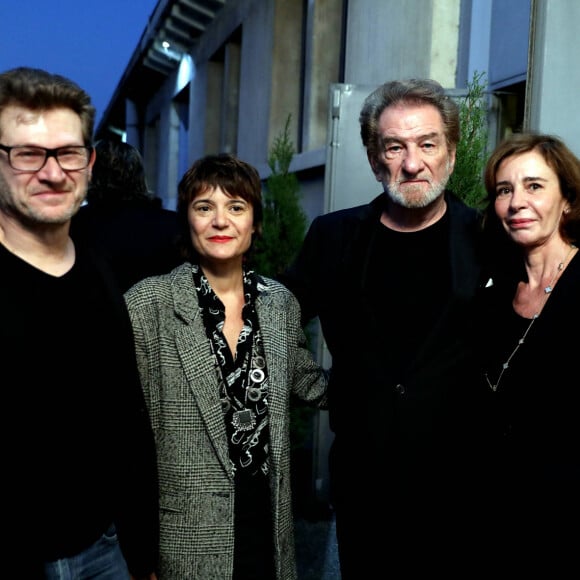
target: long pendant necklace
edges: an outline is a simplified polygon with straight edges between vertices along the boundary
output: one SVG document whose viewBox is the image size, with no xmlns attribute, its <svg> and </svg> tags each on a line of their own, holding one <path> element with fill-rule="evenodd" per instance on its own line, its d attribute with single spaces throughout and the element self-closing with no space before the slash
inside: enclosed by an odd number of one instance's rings
<svg viewBox="0 0 580 580">
<path fill-rule="evenodd" d="M 495 384 L 492 383 L 489 378 L 486 372 L 485 376 L 487 383 L 492 391 L 497 391 L 498 387 L 505 372 L 509 367 L 511 361 L 520 347 L 524 342 L 534 323 L 540 315 L 549 297 L 558 278 L 562 272 L 566 263 L 572 252 L 577 248 L 572 243 L 570 249 L 565 258 L 558 265 L 556 273 L 550 282 L 544 289 L 544 299 L 538 311 L 533 316 L 528 326 L 521 337 L 518 341 L 514 349 L 503 364 L 501 371 Z"/>
</svg>

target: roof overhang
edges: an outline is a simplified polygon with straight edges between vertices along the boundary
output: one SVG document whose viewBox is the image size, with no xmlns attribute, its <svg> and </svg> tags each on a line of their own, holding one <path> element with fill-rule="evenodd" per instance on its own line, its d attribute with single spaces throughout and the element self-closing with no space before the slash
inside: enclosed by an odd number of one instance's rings
<svg viewBox="0 0 580 580">
<path fill-rule="evenodd" d="M 138 43 L 96 130 L 96 137 L 100 138 L 111 132 L 117 133 L 124 131 L 126 123 L 126 110 L 125 103 L 128 98 L 139 108 L 145 106 L 179 65 L 183 54 L 190 54 L 199 38 L 205 31 L 228 0 L 159 0 Z"/>
</svg>

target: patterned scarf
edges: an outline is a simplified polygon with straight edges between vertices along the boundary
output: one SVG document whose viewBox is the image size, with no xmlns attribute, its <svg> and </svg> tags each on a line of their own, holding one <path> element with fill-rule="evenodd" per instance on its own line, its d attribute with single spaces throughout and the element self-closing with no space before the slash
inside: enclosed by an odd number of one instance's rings
<svg viewBox="0 0 580 580">
<path fill-rule="evenodd" d="M 207 335 L 216 360 L 218 375 L 220 397 L 228 436 L 230 457 L 235 474 L 239 470 L 252 475 L 260 474 L 267 475 L 269 470 L 269 460 L 268 449 L 269 437 L 267 392 L 268 394 L 268 375 L 258 318 L 255 309 L 255 302 L 259 292 L 259 277 L 252 271 L 243 271 L 243 279 L 245 302 L 242 311 L 243 327 L 238 339 L 235 359 L 232 354 L 223 333 L 225 318 L 225 309 L 221 301 L 211 288 L 207 279 L 198 265 L 192 265 L 193 278 Z"/>
</svg>

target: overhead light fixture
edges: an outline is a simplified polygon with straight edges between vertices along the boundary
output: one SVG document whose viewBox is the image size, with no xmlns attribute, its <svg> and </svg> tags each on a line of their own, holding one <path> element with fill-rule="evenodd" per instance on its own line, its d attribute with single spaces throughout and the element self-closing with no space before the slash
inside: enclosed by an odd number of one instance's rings
<svg viewBox="0 0 580 580">
<path fill-rule="evenodd" d="M 153 49 L 158 53 L 164 55 L 168 59 L 175 62 L 180 62 L 184 53 L 177 44 L 173 44 L 166 39 L 164 40 L 155 40 L 153 44 Z"/>
</svg>

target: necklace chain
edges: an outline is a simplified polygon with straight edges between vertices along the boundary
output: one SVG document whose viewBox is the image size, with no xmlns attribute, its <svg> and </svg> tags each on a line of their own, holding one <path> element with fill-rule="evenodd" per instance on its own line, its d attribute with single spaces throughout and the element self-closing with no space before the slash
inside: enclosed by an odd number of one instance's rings
<svg viewBox="0 0 580 580">
<path fill-rule="evenodd" d="M 572 243 L 570 249 L 564 259 L 558 265 L 555 275 L 548 285 L 543 289 L 545 296 L 543 301 L 538 311 L 533 316 L 529 324 L 521 337 L 518 341 L 514 349 L 503 364 L 501 371 L 495 384 L 492 384 L 486 372 L 485 377 L 488 385 L 492 391 L 496 392 L 505 371 L 509 368 L 509 364 L 522 344 L 523 345 L 528 334 L 534 323 L 540 315 L 545 305 L 553 290 L 554 285 L 562 272 L 569 257 L 576 248 L 576 246 Z"/>
</svg>

